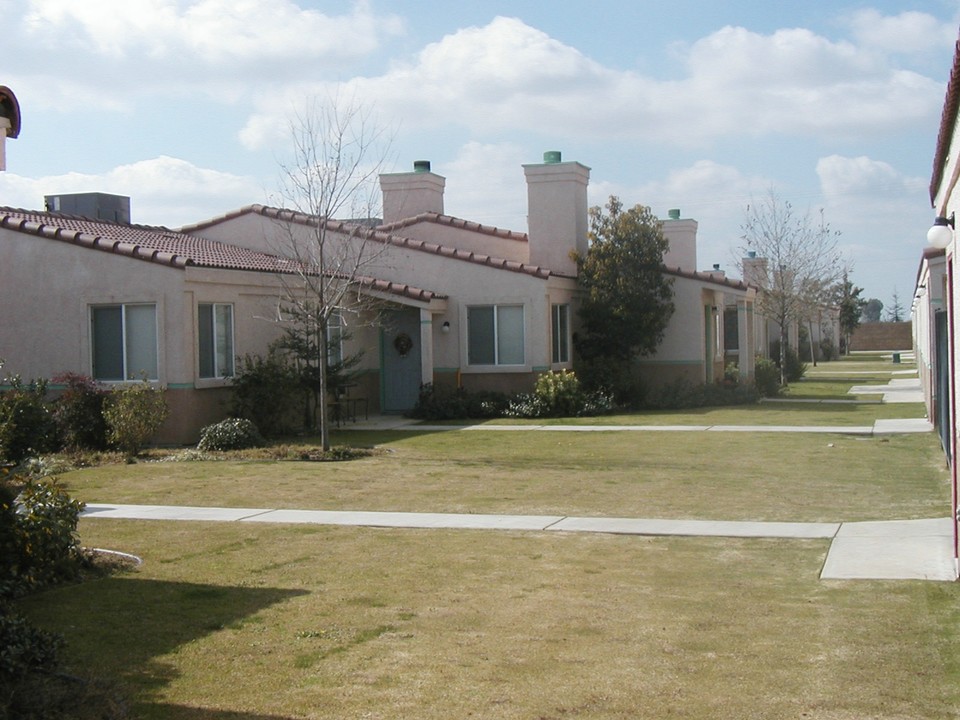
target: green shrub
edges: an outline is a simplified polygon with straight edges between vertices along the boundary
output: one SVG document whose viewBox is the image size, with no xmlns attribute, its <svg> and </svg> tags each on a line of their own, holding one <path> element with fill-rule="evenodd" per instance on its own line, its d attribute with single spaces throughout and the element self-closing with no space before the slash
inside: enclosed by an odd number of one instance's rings
<svg viewBox="0 0 960 720">
<path fill-rule="evenodd" d="M 660 410 L 673 409 L 686 409 L 703 406 L 704 402 L 703 393 L 703 385 L 697 385 L 683 378 L 663 384 L 652 389 L 647 393 L 644 404 L 647 408 Z"/>
<path fill-rule="evenodd" d="M 66 385 L 66 390 L 55 400 L 53 415 L 58 427 L 64 447 L 74 450 L 104 450 L 107 446 L 107 425 L 103 415 L 104 405 L 107 394 L 92 378 L 74 373 L 64 373 L 53 378 L 54 383 Z"/>
<path fill-rule="evenodd" d="M 612 357 L 596 356 L 588 360 L 580 359 L 576 366 L 577 375 L 580 379 L 582 388 L 595 397 L 611 397 L 615 406 L 625 408 L 638 408 L 643 406 L 646 392 L 638 366 L 631 362 L 624 362 Z"/>
<path fill-rule="evenodd" d="M 34 454 L 56 450 L 59 445 L 56 423 L 45 402 L 47 383 L 41 379 L 25 384 L 16 375 L 5 380 L 12 388 L 0 394 L 0 461 L 17 463 Z"/>
<path fill-rule="evenodd" d="M 439 386 L 432 383 L 425 383 L 420 386 L 417 402 L 407 414 L 411 418 L 436 421 L 452 419 L 459 419 L 467 417 L 465 393 L 461 388 L 453 388 L 446 386 Z"/>
<path fill-rule="evenodd" d="M 262 445 L 264 441 L 257 428 L 252 421 L 244 418 L 230 418 L 215 424 L 207 426 L 202 429 L 197 449 L 201 451 L 222 451 L 246 449 Z"/>
<path fill-rule="evenodd" d="M 82 717 L 109 720 L 125 717 L 123 697 L 101 682 L 85 680 L 65 674 L 60 670 L 59 655 L 64 642 L 60 636 L 34 627 L 12 610 L 11 600 L 51 584 L 75 579 L 87 562 L 78 545 L 76 529 L 82 504 L 73 500 L 56 483 L 27 481 L 5 469 L 0 469 L 0 718 L 20 718 L 36 720 Z"/>
<path fill-rule="evenodd" d="M 288 433 L 291 428 L 290 419 L 297 416 L 297 410 L 302 404 L 302 392 L 301 379 L 295 367 L 279 352 L 272 350 L 266 357 L 246 355 L 242 360 L 232 383 L 234 398 L 233 415 L 252 421 L 262 434 L 268 437 L 275 437 Z"/>
<path fill-rule="evenodd" d="M 802 361 L 797 351 L 788 345 L 785 350 L 783 359 L 785 366 L 783 374 L 784 378 L 787 383 L 796 382 L 802 379 L 806 372 L 807 368 L 807 364 Z M 771 345 L 771 356 L 779 368 L 781 361 L 780 341 L 776 340 Z"/>
<path fill-rule="evenodd" d="M 831 337 L 825 337 L 819 342 L 821 357 L 821 359 L 825 361 L 831 361 L 839 359 L 839 352 Z"/>
<path fill-rule="evenodd" d="M 48 671 L 56 667 L 58 660 L 58 653 L 64 643 L 60 636 L 40 630 L 30 625 L 10 608 L 8 602 L 0 601 L 0 687 L 8 687 L 29 673 L 35 671 Z"/>
<path fill-rule="evenodd" d="M 650 409 L 669 410 L 750 404 L 758 402 L 758 393 L 756 388 L 722 381 L 705 384 L 695 384 L 682 378 L 658 388 L 648 394 L 646 404 Z"/>
<path fill-rule="evenodd" d="M 160 428 L 168 413 L 164 389 L 153 385 L 147 379 L 139 382 L 119 387 L 110 392 L 104 404 L 104 416 L 107 426 L 109 443 L 123 452 L 130 459 L 134 458 L 148 441 Z"/>
<path fill-rule="evenodd" d="M 768 358 L 761 357 L 757 357 L 755 361 L 755 386 L 757 391 L 761 397 L 775 397 L 780 394 L 781 389 L 780 382 L 780 372 L 778 367 L 774 361 Z"/>
<path fill-rule="evenodd" d="M 25 481 L 18 495 L 10 500 L 19 478 L 5 480 L 5 488 L 0 504 L 0 512 L 11 530 L 1 536 L 3 559 L 0 565 L 0 593 L 9 597 L 15 597 L 48 585 L 76 578 L 85 563 L 76 532 L 83 504 L 71 498 L 58 483 L 50 481 Z"/>
<path fill-rule="evenodd" d="M 476 419 L 490 419 L 503 417 L 510 403 L 510 398 L 504 393 L 493 391 L 464 392 L 464 400 L 466 408 L 467 418 Z"/>
</svg>

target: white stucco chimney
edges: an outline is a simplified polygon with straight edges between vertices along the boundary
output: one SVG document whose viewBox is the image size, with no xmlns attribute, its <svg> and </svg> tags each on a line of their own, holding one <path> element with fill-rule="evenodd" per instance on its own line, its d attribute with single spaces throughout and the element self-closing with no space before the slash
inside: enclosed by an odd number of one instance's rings
<svg viewBox="0 0 960 720">
<path fill-rule="evenodd" d="M 662 222 L 662 232 L 669 245 L 663 259 L 665 267 L 676 268 L 690 272 L 696 272 L 698 268 L 697 261 L 697 236 L 698 224 L 696 220 L 681 218 L 679 209 L 671 209 L 668 213 L 668 219 Z"/>
<path fill-rule="evenodd" d="M 746 257 L 742 258 L 742 278 L 745 283 L 757 287 L 767 287 L 768 283 L 769 264 L 767 259 L 757 257 L 755 251 L 749 251 Z"/>
<path fill-rule="evenodd" d="M 414 172 L 380 174 L 380 183 L 383 199 L 383 223 L 390 223 L 428 212 L 443 214 L 444 209 L 443 196 L 445 185 L 445 178 L 432 172 L 429 161 L 414 161 Z"/>
<path fill-rule="evenodd" d="M 523 165 L 528 191 L 528 230 L 530 263 L 564 275 L 575 276 L 577 271 L 576 264 L 569 256 L 573 250 L 585 255 L 588 248 L 588 215 L 587 190 L 591 169 L 577 162 L 562 162 L 560 151 L 549 151 L 544 153 L 544 162 L 540 164 Z"/>
<path fill-rule="evenodd" d="M 16 138 L 20 130 L 20 111 L 18 102 L 16 97 L 8 87 L 0 85 L 0 171 L 6 171 L 6 139 L 11 138 Z"/>
<path fill-rule="evenodd" d="M 4 117 L 0 117 L 0 171 L 5 171 L 6 167 L 5 150 L 7 134 L 10 132 L 12 125 L 8 119 Z"/>
</svg>

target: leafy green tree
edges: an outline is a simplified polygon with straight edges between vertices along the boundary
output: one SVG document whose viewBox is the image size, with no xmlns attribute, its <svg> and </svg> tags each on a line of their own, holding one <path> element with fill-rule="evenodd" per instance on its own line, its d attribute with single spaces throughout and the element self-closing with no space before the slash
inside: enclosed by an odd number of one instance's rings
<svg viewBox="0 0 960 720">
<path fill-rule="evenodd" d="M 582 297 L 579 313 L 583 330 L 574 338 L 578 356 L 584 367 L 584 381 L 593 389 L 605 388 L 613 391 L 621 401 L 637 400 L 632 368 L 635 359 L 653 353 L 659 345 L 674 310 L 672 280 L 664 273 L 663 256 L 669 245 L 662 232 L 662 225 L 649 208 L 641 205 L 626 209 L 617 197 L 611 196 L 604 208 L 594 207 L 589 210 L 589 250 L 584 254 L 575 254 Z"/>
<path fill-rule="evenodd" d="M 864 305 L 861 318 L 864 323 L 873 323 L 880 322 L 881 315 L 884 306 L 882 301 L 876 298 L 872 298 L 867 300 Z"/>
<path fill-rule="evenodd" d="M 864 290 L 854 285 L 849 279 L 848 273 L 844 272 L 842 282 L 835 287 L 835 301 L 839 310 L 839 322 L 841 335 L 843 342 L 844 353 L 849 354 L 852 335 L 860 324 L 867 301 L 859 296 Z"/>
</svg>

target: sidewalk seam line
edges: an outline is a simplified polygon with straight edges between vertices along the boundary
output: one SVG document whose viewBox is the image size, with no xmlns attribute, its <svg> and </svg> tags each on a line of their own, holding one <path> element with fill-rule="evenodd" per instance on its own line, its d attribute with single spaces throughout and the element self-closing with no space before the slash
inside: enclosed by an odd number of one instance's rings
<svg viewBox="0 0 960 720">
<path fill-rule="evenodd" d="M 555 526 L 566 519 L 570 516 L 563 516 L 557 520 L 546 525 L 543 529 L 543 531 L 551 530 Z"/>
<path fill-rule="evenodd" d="M 257 513 L 253 513 L 248 515 L 237 518 L 237 522 L 247 521 L 252 518 L 258 517 L 272 513 L 276 512 L 278 509 L 268 509 Z"/>
</svg>

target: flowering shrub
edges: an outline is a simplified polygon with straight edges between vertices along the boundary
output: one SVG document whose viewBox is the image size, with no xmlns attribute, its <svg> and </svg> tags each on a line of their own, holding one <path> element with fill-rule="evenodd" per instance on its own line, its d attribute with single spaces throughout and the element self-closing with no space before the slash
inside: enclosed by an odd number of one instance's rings
<svg viewBox="0 0 960 720">
<path fill-rule="evenodd" d="M 229 418 L 218 423 L 204 427 L 201 431 L 201 436 L 197 448 L 201 451 L 221 451 L 245 449 L 262 445 L 264 441 L 258 430 L 252 421 L 242 418 Z"/>
<path fill-rule="evenodd" d="M 519 394 L 513 398 L 505 414 L 510 417 L 534 418 L 543 417 L 577 417 L 598 415 L 611 412 L 615 406 L 613 398 L 607 394 L 600 392 L 588 393 L 584 391 L 575 373 L 565 370 L 558 372 L 543 373 L 539 376 L 533 393 Z"/>
</svg>

